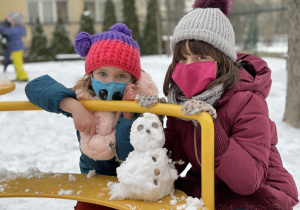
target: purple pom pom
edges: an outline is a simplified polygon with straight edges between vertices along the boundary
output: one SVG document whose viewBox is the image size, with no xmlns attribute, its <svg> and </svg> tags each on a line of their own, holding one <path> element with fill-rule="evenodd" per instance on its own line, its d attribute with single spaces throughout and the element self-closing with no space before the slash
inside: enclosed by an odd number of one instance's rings
<svg viewBox="0 0 300 210">
<path fill-rule="evenodd" d="M 85 32 L 81 32 L 75 37 L 74 44 L 75 51 L 82 57 L 86 57 L 92 44 L 92 37 L 89 33 Z"/>
<path fill-rule="evenodd" d="M 229 14 L 231 7 L 231 0 L 195 0 L 193 7 L 194 9 L 201 8 L 203 9 L 208 8 L 218 8 L 227 16 Z"/>
<path fill-rule="evenodd" d="M 118 31 L 128 36 L 132 37 L 131 30 L 129 30 L 125 24 L 119 23 L 120 24 L 116 24 L 112 26 L 109 30 L 110 31 Z"/>
</svg>

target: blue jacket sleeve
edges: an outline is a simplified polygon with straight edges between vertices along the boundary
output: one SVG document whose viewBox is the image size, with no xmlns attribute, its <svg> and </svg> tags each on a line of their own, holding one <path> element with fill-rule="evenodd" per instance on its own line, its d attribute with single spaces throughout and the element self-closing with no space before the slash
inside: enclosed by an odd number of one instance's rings
<svg viewBox="0 0 300 210">
<path fill-rule="evenodd" d="M 25 36 L 26 32 L 25 33 L 25 28 L 22 26 L 4 27 L 6 26 L 0 25 L 0 33 L 1 33 L 7 36 L 15 35 L 19 35 L 20 37 Z"/>
<path fill-rule="evenodd" d="M 61 113 L 67 116 L 68 117 L 72 117 L 72 115 L 71 114 L 60 109 L 59 106 L 61 100 L 67 97 L 71 97 L 77 100 L 75 92 L 66 87 L 59 83 L 48 75 L 44 75 L 44 76 L 39 77 L 31 81 L 26 85 L 25 90 L 26 95 L 30 102 L 39 107 L 49 112 L 57 113 Z"/>
<path fill-rule="evenodd" d="M 119 159 L 124 161 L 127 157 L 130 152 L 133 151 L 133 147 L 130 142 L 130 131 L 132 124 L 140 115 L 141 114 L 135 114 L 135 116 L 133 119 L 129 120 L 125 118 L 122 115 L 119 119 L 118 123 L 116 127 L 116 148 L 118 156 Z"/>
</svg>

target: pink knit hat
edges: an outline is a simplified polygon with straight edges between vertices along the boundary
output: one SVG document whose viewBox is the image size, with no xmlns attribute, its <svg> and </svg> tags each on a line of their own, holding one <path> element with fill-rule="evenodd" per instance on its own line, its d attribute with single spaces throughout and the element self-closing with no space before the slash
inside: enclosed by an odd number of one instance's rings
<svg viewBox="0 0 300 210">
<path fill-rule="evenodd" d="M 101 33 L 96 34 L 92 36 L 86 32 L 82 32 L 76 36 L 74 43 L 74 47 L 77 53 L 82 57 L 86 57 L 85 68 L 86 74 L 89 75 L 93 71 L 98 68 L 104 66 L 111 66 L 118 67 L 126 71 L 132 75 L 138 80 L 140 78 L 141 74 L 139 47 L 136 41 L 132 39 L 131 30 L 129 30 L 125 24 L 117 24 L 112 26 L 109 30 Z"/>
</svg>

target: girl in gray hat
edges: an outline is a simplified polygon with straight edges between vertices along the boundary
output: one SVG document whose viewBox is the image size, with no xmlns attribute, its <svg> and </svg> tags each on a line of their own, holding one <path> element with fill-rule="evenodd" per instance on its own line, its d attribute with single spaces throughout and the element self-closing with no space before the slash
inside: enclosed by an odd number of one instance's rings
<svg viewBox="0 0 300 210">
<path fill-rule="evenodd" d="M 168 103 L 182 105 L 182 110 L 185 115 L 192 115 L 207 111 L 214 119 L 215 135 L 215 159 L 216 209 L 228 210 L 237 209 L 260 209 L 284 210 L 291 209 L 299 202 L 296 184 L 291 174 L 284 168 L 276 145 L 278 141 L 275 123 L 269 119 L 266 99 L 271 87 L 271 71 L 265 61 L 252 55 L 240 54 L 235 53 L 235 35 L 231 24 L 226 16 L 229 10 L 230 0 L 196 0 L 194 4 L 194 10 L 190 12 L 181 19 L 175 29 L 171 42 L 171 50 L 173 54 L 173 60 L 167 71 L 164 84 L 164 92 L 168 99 Z M 168 117 L 165 133 L 166 137 L 166 148 L 172 152 L 171 160 L 184 160 L 185 165 L 175 165 L 180 174 L 190 162 L 191 167 L 186 176 L 177 180 L 175 186 L 191 196 L 201 198 L 201 129 L 199 125 L 188 119 L 180 119 L 172 117 Z"/>
</svg>

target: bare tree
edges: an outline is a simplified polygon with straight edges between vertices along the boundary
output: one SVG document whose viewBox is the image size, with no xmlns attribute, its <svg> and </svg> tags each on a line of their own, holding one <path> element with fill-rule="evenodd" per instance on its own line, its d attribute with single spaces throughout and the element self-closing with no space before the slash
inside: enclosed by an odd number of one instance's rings
<svg viewBox="0 0 300 210">
<path fill-rule="evenodd" d="M 287 67 L 288 75 L 287 86 L 286 103 L 285 112 L 283 120 L 292 126 L 300 129 L 300 92 L 299 94 L 300 86 L 300 38 L 299 40 L 300 34 L 300 0 L 288 0 L 289 29 L 288 36 L 288 50 Z"/>
</svg>

